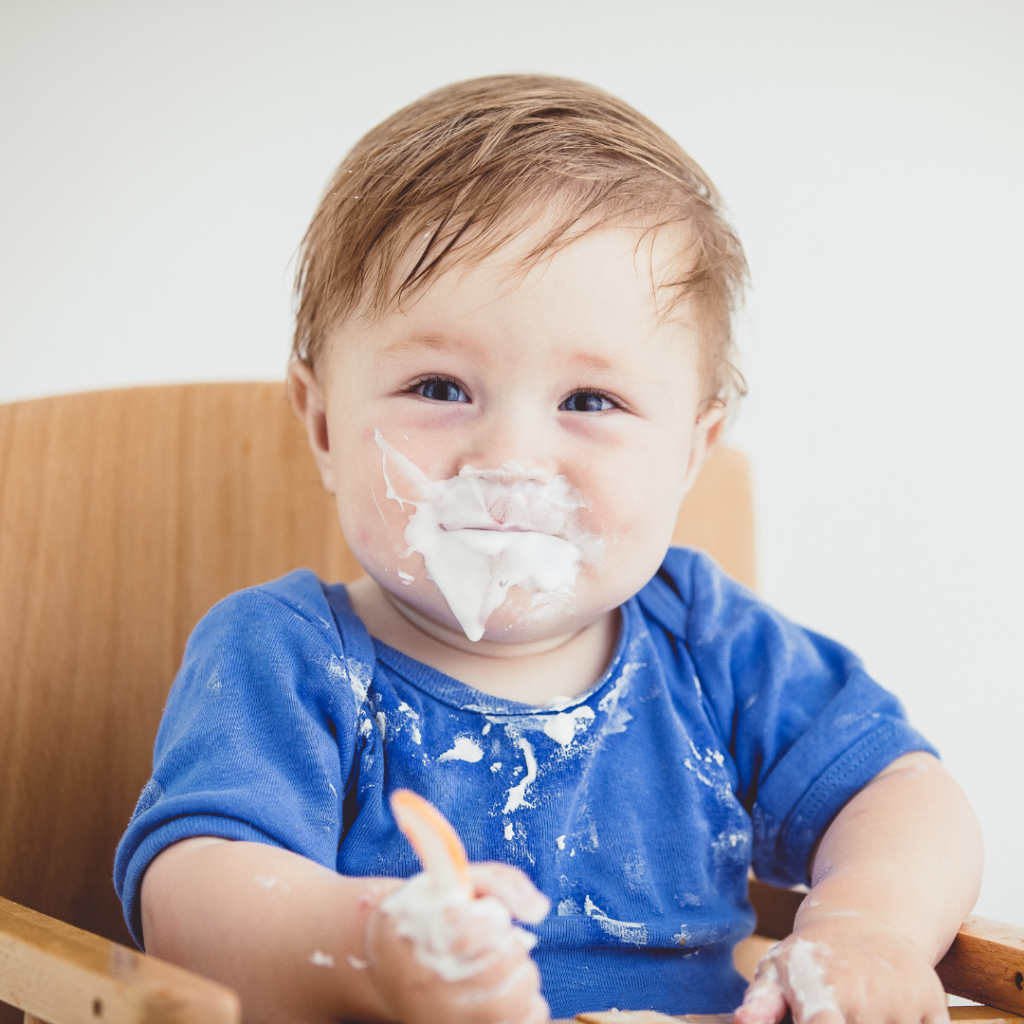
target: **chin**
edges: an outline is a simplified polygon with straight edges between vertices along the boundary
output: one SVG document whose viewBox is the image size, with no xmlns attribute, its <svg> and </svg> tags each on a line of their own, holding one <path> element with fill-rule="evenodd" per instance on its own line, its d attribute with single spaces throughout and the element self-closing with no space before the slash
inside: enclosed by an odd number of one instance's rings
<svg viewBox="0 0 1024 1024">
<path fill-rule="evenodd" d="M 481 640 L 501 644 L 531 643 L 576 632 L 620 604 L 620 600 L 602 603 L 592 594 L 580 595 L 577 590 L 547 593 L 513 587 L 506 593 L 504 602 L 487 617 Z M 393 568 L 384 580 L 378 579 L 391 595 L 413 610 L 465 639 L 467 635 L 441 593 L 431 581 L 424 576 L 411 586 L 396 588 Z"/>
<path fill-rule="evenodd" d="M 516 643 L 537 641 L 577 631 L 591 619 L 582 613 L 572 595 L 562 596 L 556 594 L 522 593 L 510 593 L 505 602 L 488 617 L 482 639 L 500 643 Z"/>
</svg>

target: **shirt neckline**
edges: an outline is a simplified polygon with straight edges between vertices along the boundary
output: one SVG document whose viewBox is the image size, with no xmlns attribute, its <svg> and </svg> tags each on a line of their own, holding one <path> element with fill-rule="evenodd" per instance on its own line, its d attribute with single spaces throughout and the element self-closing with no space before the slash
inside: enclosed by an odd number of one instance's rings
<svg viewBox="0 0 1024 1024">
<path fill-rule="evenodd" d="M 352 608 L 344 591 L 348 624 L 363 634 L 359 646 L 370 643 L 378 660 L 410 684 L 434 699 L 456 709 L 489 715 L 514 717 L 557 714 L 587 702 L 605 688 L 615 676 L 623 660 L 628 641 L 635 629 L 634 618 L 637 613 L 635 596 L 620 606 L 620 622 L 618 635 L 611 660 L 599 679 L 589 688 L 557 707 L 536 705 L 500 698 L 477 689 L 406 654 L 371 635 Z"/>
</svg>

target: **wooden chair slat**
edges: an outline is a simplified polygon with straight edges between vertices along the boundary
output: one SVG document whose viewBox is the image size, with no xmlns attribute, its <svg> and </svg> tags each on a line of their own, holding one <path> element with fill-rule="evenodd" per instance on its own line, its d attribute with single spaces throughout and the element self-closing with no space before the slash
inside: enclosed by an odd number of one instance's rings
<svg viewBox="0 0 1024 1024">
<path fill-rule="evenodd" d="M 152 957 L 147 956 L 0 898 L 0 999 L 25 1011 L 25 1022 L 36 1020 L 58 1024 L 148 1024 L 183 1022 L 190 1024 L 239 1024 L 242 1015 L 239 999 L 231 989 Z"/>
</svg>

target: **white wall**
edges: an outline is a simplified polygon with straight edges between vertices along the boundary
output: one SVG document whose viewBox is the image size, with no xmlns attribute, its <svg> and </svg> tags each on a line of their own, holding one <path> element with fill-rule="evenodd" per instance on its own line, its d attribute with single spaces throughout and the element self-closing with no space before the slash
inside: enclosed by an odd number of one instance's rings
<svg viewBox="0 0 1024 1024">
<path fill-rule="evenodd" d="M 732 437 L 754 460 L 764 594 L 786 613 L 859 649 L 873 674 L 898 693 L 972 796 L 987 834 L 990 867 L 978 911 L 1024 924 L 1019 858 L 1024 829 L 1022 618 L 1024 382 L 1022 135 L 1024 116 L 1024 7 L 1017 0 L 802 2 L 527 0 L 504 4 L 451 0 L 352 2 L 52 3 L 6 1 L 0 25 L 0 400 L 126 384 L 281 376 L 288 350 L 290 259 L 330 171 L 357 136 L 402 104 L 442 82 L 502 70 L 541 70 L 592 80 L 635 104 L 675 135 L 710 172 L 728 199 L 751 259 L 755 289 L 742 328 L 751 391 Z"/>
</svg>

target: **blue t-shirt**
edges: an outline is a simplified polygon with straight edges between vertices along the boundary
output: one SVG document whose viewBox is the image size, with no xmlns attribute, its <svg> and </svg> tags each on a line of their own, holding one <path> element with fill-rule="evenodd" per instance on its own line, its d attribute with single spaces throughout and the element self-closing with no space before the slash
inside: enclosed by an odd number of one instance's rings
<svg viewBox="0 0 1024 1024">
<path fill-rule="evenodd" d="M 844 803 L 892 760 L 908 751 L 932 749 L 907 723 L 898 701 L 872 681 L 848 649 L 788 622 L 692 549 L 671 549 L 656 577 L 621 607 L 621 629 L 613 661 L 594 687 L 555 710 L 484 695 L 370 637 L 340 585 L 325 585 L 307 570 L 233 595 L 213 608 L 192 634 L 157 736 L 153 773 L 118 849 L 114 879 L 132 935 L 141 943 L 139 891 L 144 869 L 163 848 L 188 836 L 207 835 L 279 845 L 347 875 L 408 877 L 420 866 L 389 811 L 388 793 L 407 786 L 433 802 L 458 830 L 472 860 L 496 860 L 519 866 L 552 901 L 552 914 L 538 926 L 535 954 L 553 1017 L 612 1007 L 706 1014 L 733 1009 L 745 986 L 731 964 L 731 947 L 752 930 L 754 916 L 746 897 L 748 867 L 762 880 L 786 886 L 806 882 L 812 847 Z"/>
</svg>

